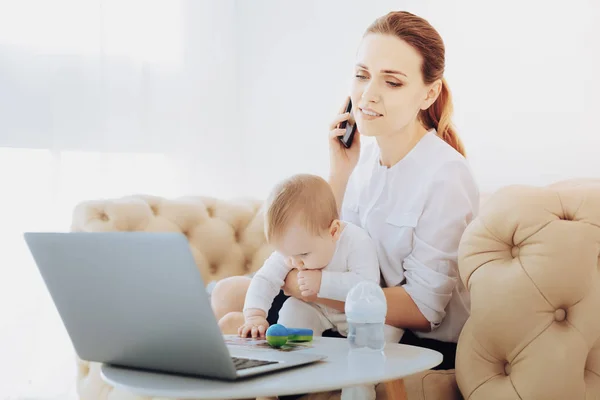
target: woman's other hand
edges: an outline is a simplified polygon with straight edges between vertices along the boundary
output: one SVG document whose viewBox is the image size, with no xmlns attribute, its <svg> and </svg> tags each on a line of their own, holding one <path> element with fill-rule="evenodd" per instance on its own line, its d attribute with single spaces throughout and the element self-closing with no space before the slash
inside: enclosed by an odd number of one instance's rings
<svg viewBox="0 0 600 400">
<path fill-rule="evenodd" d="M 330 169 L 330 178 L 338 180 L 345 181 L 348 179 L 358 162 L 360 151 L 360 133 L 356 130 L 351 146 L 347 149 L 338 138 L 344 135 L 345 129 L 338 128 L 341 122 L 348 121 L 350 117 L 350 113 L 344 113 L 349 97 L 347 97 L 338 115 L 333 119 L 329 127 Z"/>
</svg>

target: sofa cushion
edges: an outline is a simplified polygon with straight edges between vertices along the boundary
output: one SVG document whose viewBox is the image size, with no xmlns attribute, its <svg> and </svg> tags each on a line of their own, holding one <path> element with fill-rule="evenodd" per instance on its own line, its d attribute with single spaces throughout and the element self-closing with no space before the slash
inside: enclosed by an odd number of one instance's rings
<svg viewBox="0 0 600 400">
<path fill-rule="evenodd" d="M 480 399 L 530 398 L 549 399 L 583 398 L 594 393 L 600 393 L 600 319 L 597 314 L 600 304 L 600 180 L 580 180 L 563 182 L 546 187 L 511 186 L 501 189 L 487 200 L 479 216 L 469 226 L 462 239 L 459 254 L 460 275 L 471 293 L 471 315 L 464 328 L 458 344 L 457 359 L 457 382 L 465 398 Z"/>
</svg>

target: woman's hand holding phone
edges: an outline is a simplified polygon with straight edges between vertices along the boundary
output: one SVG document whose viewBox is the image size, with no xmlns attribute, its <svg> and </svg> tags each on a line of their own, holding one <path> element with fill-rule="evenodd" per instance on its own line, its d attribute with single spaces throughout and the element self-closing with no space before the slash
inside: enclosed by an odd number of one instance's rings
<svg viewBox="0 0 600 400">
<path fill-rule="evenodd" d="M 330 125 L 329 139 L 330 157 L 330 176 L 343 181 L 347 180 L 351 174 L 358 161 L 360 153 L 360 135 L 357 128 L 348 148 L 342 143 L 341 139 L 346 134 L 346 129 L 339 127 L 345 122 L 349 121 L 351 117 L 351 112 L 346 112 L 351 98 L 347 97 L 338 115 L 333 120 Z"/>
</svg>

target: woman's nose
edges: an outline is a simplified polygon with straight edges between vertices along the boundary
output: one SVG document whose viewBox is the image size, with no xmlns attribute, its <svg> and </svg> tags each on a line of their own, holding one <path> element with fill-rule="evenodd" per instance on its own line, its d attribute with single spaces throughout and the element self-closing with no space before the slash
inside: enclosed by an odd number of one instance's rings
<svg viewBox="0 0 600 400">
<path fill-rule="evenodd" d="M 361 96 L 362 101 L 371 102 L 377 103 L 379 100 L 378 88 L 376 86 L 376 82 L 372 81 L 365 87 L 365 88 Z"/>
</svg>

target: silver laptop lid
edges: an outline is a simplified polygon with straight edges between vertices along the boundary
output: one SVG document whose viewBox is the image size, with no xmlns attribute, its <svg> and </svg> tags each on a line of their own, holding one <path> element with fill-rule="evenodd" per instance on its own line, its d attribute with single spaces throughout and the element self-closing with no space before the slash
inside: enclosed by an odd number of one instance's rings
<svg viewBox="0 0 600 400">
<path fill-rule="evenodd" d="M 189 248 L 189 243 L 184 235 L 175 233 L 124 232 L 64 233 L 35 233 L 27 232 L 25 239 L 79 357 L 84 360 L 159 371 L 234 379 L 236 372 L 209 303 L 202 278 Z"/>
</svg>

